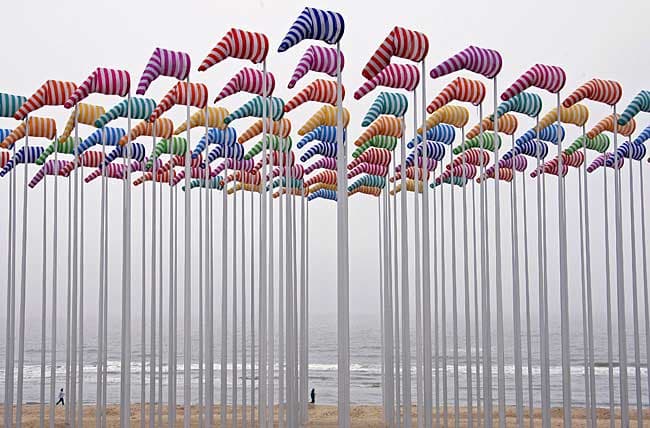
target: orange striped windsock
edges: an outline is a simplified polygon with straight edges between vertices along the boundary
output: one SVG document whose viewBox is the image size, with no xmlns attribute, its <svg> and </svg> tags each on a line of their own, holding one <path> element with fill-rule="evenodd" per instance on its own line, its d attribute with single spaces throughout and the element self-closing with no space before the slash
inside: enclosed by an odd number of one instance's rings
<svg viewBox="0 0 650 428">
<path fill-rule="evenodd" d="M 501 94 L 501 100 L 506 101 L 522 92 L 530 87 L 537 87 L 548 91 L 552 93 L 558 93 L 564 86 L 566 79 L 566 75 L 564 71 L 561 67 L 541 64 L 536 64 L 523 74 L 508 88 Z"/>
<path fill-rule="evenodd" d="M 266 93 L 267 96 L 272 95 L 275 88 L 275 80 L 274 75 L 270 72 L 266 72 L 266 88 L 264 85 L 264 73 L 260 70 L 244 67 L 230 79 L 219 93 L 215 99 L 215 103 L 225 98 L 240 92 L 244 92 L 262 96 Z"/>
<path fill-rule="evenodd" d="M 162 99 L 154 110 L 149 120 L 154 121 L 160 117 L 165 112 L 175 105 L 187 105 L 189 100 L 189 105 L 203 109 L 206 105 L 208 101 L 208 90 L 206 85 L 199 83 L 178 82 Z"/>
<path fill-rule="evenodd" d="M 370 147 L 360 155 L 356 158 L 351 161 L 347 166 L 348 170 L 351 170 L 363 163 L 367 163 L 371 164 L 387 166 L 390 164 L 392 157 L 391 150 L 385 149 L 380 148 Z"/>
<path fill-rule="evenodd" d="M 498 131 L 507 135 L 513 135 L 516 131 L 518 126 L 518 122 L 516 116 L 512 114 L 505 114 L 500 116 L 498 120 Z M 481 127 L 483 131 L 490 130 L 490 131 L 494 130 L 493 123 L 489 116 L 480 121 L 482 122 L 476 125 L 467 133 L 466 138 L 469 139 L 473 138 L 481 133 Z"/>
<path fill-rule="evenodd" d="M 466 107 L 457 105 L 445 105 L 428 116 L 426 120 L 426 131 L 442 123 L 450 125 L 459 128 L 465 127 L 469 120 L 469 111 Z M 421 135 L 422 131 L 421 127 L 417 129 L 417 134 Z"/>
<path fill-rule="evenodd" d="M 499 176 L 499 181 L 504 181 L 509 182 L 513 181 L 514 173 L 512 169 L 504 168 L 499 168 L 498 172 Z M 485 173 L 482 177 L 478 177 L 476 180 L 477 184 L 490 178 L 495 179 L 496 175 L 496 169 L 491 169 Z"/>
<path fill-rule="evenodd" d="M 586 134 L 589 139 L 593 139 L 598 135 L 605 131 L 614 132 L 615 119 L 614 114 L 610 114 L 601 120 L 590 130 Z M 635 131 L 636 126 L 636 122 L 632 118 L 627 124 L 623 126 L 617 125 L 616 129 L 618 134 L 628 137 Z M 616 121 L 621 116 L 617 114 L 616 117 Z"/>
<path fill-rule="evenodd" d="M 51 118 L 35 117 L 29 117 L 28 124 L 29 124 L 28 131 L 30 137 L 40 137 L 50 139 L 50 140 L 56 137 L 56 124 L 55 120 Z M 0 144 L 0 148 L 7 149 L 13 147 L 16 141 L 20 140 L 26 136 L 27 128 L 26 123 L 22 121 Z"/>
<path fill-rule="evenodd" d="M 406 177 L 413 180 L 417 179 L 419 181 L 424 181 L 428 182 L 428 180 L 432 171 L 427 170 L 426 172 L 424 168 L 412 166 L 406 167 Z M 401 179 L 402 175 L 401 171 L 396 171 L 393 177 L 389 179 L 392 182 L 396 181 Z"/>
<path fill-rule="evenodd" d="M 233 187 L 228 188 L 227 192 L 228 196 L 238 191 L 244 190 L 246 191 L 260 193 L 262 192 L 262 186 L 260 185 L 253 185 L 255 184 L 237 182 Z"/>
<path fill-rule="evenodd" d="M 289 119 L 283 118 L 278 121 L 273 121 L 269 118 L 266 118 L 266 129 L 269 134 L 280 136 L 284 138 L 288 137 L 291 131 L 291 123 Z M 258 135 L 262 134 L 263 130 L 263 119 L 259 119 L 238 137 L 238 143 L 242 144 Z"/>
<path fill-rule="evenodd" d="M 416 62 L 420 62 L 427 55 L 429 48 L 429 42 L 427 36 L 420 32 L 396 26 L 393 29 L 372 56 L 362 71 L 362 76 L 368 79 L 372 79 L 383 70 L 390 65 L 392 57 L 396 57 L 410 60 Z"/>
<path fill-rule="evenodd" d="M 335 106 L 337 102 L 337 83 L 334 81 L 330 81 L 322 79 L 317 79 L 308 85 L 286 103 L 284 107 L 284 112 L 289 112 L 308 101 L 312 101 L 330 104 Z M 341 90 L 341 99 L 345 99 L 345 89 L 342 85 Z"/>
<path fill-rule="evenodd" d="M 417 193 L 422 193 L 424 188 L 425 182 L 417 180 L 417 185 L 415 179 L 408 178 L 406 181 L 406 190 L 410 192 L 415 192 L 417 187 Z M 401 181 L 398 181 L 392 190 L 388 191 L 391 196 L 402 191 L 402 185 Z M 394 177 L 390 179 L 393 181 Z"/>
<path fill-rule="evenodd" d="M 589 118 L 589 111 L 587 107 L 582 104 L 575 104 L 568 108 L 560 108 L 560 121 L 563 123 L 569 123 L 580 127 L 584 125 Z M 554 108 L 546 114 L 540 119 L 537 129 L 539 131 L 549 126 L 557 121 L 557 108 Z"/>
<path fill-rule="evenodd" d="M 130 89 L 130 76 L 128 71 L 98 67 L 91 74 L 83 83 L 79 85 L 76 89 L 65 102 L 64 107 L 68 109 L 73 107 L 92 93 L 98 93 L 108 95 L 116 95 L 123 97 L 129 93 Z"/>
<path fill-rule="evenodd" d="M 578 88 L 573 92 L 562 102 L 562 106 L 566 108 L 570 107 L 575 104 L 584 99 L 588 99 L 612 106 L 616 104 L 620 99 L 622 95 L 622 89 L 621 84 L 613 80 L 595 79 L 591 79 Z"/>
<path fill-rule="evenodd" d="M 329 105 L 324 105 L 313 115 L 308 119 L 302 127 L 298 130 L 298 134 L 302 136 L 322 125 L 329 126 L 337 126 L 337 108 Z M 350 112 L 345 108 L 343 108 L 342 115 L 343 123 L 343 127 L 347 129 L 350 119 Z"/>
<path fill-rule="evenodd" d="M 348 192 L 348 196 L 351 196 L 358 193 L 366 194 L 372 196 L 380 196 L 382 189 L 377 187 L 369 186 L 360 186 Z"/>
<path fill-rule="evenodd" d="M 453 100 L 468 102 L 478 106 L 484 100 L 486 92 L 485 86 L 482 82 L 461 77 L 458 77 L 448 84 L 434 100 L 428 105 L 427 110 L 430 114 L 444 106 Z"/>
<path fill-rule="evenodd" d="M 163 139 L 167 139 L 172 137 L 174 129 L 173 122 L 167 118 L 159 118 L 154 122 L 150 122 L 146 120 L 139 123 L 131 129 L 130 136 L 132 142 L 140 136 L 153 136 L 154 126 L 155 123 L 155 129 L 156 137 Z M 128 140 L 128 135 L 124 135 L 119 141 L 119 145 L 123 146 L 127 144 Z"/>
<path fill-rule="evenodd" d="M 204 71 L 229 57 L 241 59 L 246 59 L 256 64 L 261 62 L 266 58 L 269 48 L 269 42 L 267 36 L 261 33 L 231 28 L 210 52 L 203 61 L 199 67 L 198 71 Z"/>
<path fill-rule="evenodd" d="M 417 66 L 410 64 L 390 64 L 375 76 L 371 79 L 366 81 L 354 94 L 355 99 L 360 99 L 378 86 L 381 86 L 412 91 L 416 88 L 420 80 L 420 74 Z"/>
<path fill-rule="evenodd" d="M 230 113 L 225 107 L 207 107 L 207 127 L 212 128 L 225 129 L 226 126 L 224 120 Z M 190 116 L 190 128 L 206 126 L 206 108 L 197 111 Z M 187 122 L 183 121 L 174 131 L 174 135 L 178 135 L 187 130 Z"/>
<path fill-rule="evenodd" d="M 83 124 L 93 126 L 95 121 L 96 120 L 105 113 L 105 108 L 101 106 L 83 103 L 79 103 L 77 106 L 77 116 L 78 114 L 77 122 Z M 59 137 L 59 141 L 65 141 L 73 131 L 75 123 L 75 115 L 74 111 L 70 116 L 62 133 Z"/>
<path fill-rule="evenodd" d="M 64 105 L 66 101 L 77 88 L 76 84 L 72 82 L 53 80 L 47 80 L 32 96 L 27 99 L 14 115 L 14 119 L 22 120 L 30 113 L 44 106 L 55 106 Z"/>
<path fill-rule="evenodd" d="M 386 136 L 401 137 L 404 131 L 404 121 L 400 118 L 388 115 L 382 115 L 371 124 L 357 139 L 354 143 L 356 146 L 360 146 L 375 136 L 380 135 Z"/>
<path fill-rule="evenodd" d="M 325 184 L 336 185 L 337 183 L 337 173 L 334 171 L 328 170 L 324 170 L 307 179 L 304 183 L 304 187 L 309 187 L 317 183 L 321 183 Z"/>
<path fill-rule="evenodd" d="M 173 169 L 162 172 L 158 170 L 154 178 L 153 171 L 149 171 L 145 172 L 132 183 L 135 187 L 148 181 L 153 181 L 159 183 L 167 184 L 171 180 L 173 181 L 178 174 Z"/>
</svg>

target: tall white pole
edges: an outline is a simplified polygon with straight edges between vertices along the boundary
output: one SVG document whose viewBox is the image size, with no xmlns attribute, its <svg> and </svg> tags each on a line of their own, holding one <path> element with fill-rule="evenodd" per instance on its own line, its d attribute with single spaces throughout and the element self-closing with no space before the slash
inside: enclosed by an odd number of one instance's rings
<svg viewBox="0 0 650 428">
<path fill-rule="evenodd" d="M 57 347 L 57 321 L 58 315 L 57 310 L 58 292 L 57 288 L 58 282 L 58 178 L 59 174 L 58 147 L 56 143 L 54 153 L 54 160 L 55 164 L 54 177 L 53 212 L 53 233 L 52 244 L 53 248 L 52 275 L 52 291 L 51 324 L 51 354 L 50 377 L 50 395 L 49 424 L 50 428 L 54 428 L 54 424 L 56 397 L 56 389 Z"/>
<path fill-rule="evenodd" d="M 43 178 L 43 210 L 42 233 L 42 289 L 41 312 L 41 338 L 40 383 L 39 423 L 42 428 L 44 426 L 45 412 L 45 369 L 46 328 L 47 287 L 47 217 L 47 173 Z"/>
</svg>

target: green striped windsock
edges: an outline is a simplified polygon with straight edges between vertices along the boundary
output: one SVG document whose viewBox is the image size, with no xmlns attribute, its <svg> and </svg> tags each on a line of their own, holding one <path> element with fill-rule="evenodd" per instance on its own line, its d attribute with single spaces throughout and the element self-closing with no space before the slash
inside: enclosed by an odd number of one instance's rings
<svg viewBox="0 0 650 428">
<path fill-rule="evenodd" d="M 386 178 L 382 176 L 374 175 L 369 175 L 365 174 L 348 186 L 348 192 L 353 191 L 362 186 L 367 186 L 379 188 L 384 188 L 386 184 Z"/>
<path fill-rule="evenodd" d="M 284 138 L 280 136 L 270 134 L 266 136 L 266 147 L 275 150 L 286 151 L 291 149 L 292 145 L 292 141 L 291 137 Z M 253 158 L 263 150 L 263 140 L 261 140 L 249 149 L 250 150 L 245 154 L 244 159 L 248 160 Z"/>
<path fill-rule="evenodd" d="M 444 179 L 443 178 L 443 182 L 437 183 L 435 179 L 430 185 L 430 188 L 434 188 L 439 186 L 443 184 L 452 184 L 461 187 L 462 187 L 471 179 L 464 177 L 455 176 L 451 177 L 448 177 Z"/>
<path fill-rule="evenodd" d="M 606 152 L 609 147 L 610 143 L 609 137 L 605 134 L 602 133 L 591 139 L 585 136 L 580 136 L 568 147 L 564 151 L 568 156 L 579 150 L 583 148 L 585 138 L 586 140 L 586 149 L 596 151 L 602 153 Z"/>
<path fill-rule="evenodd" d="M 131 106 L 130 117 L 133 119 L 148 119 L 151 115 L 157 104 L 155 100 L 149 98 L 135 97 L 131 97 Z M 120 117 L 127 117 L 128 113 L 128 101 L 125 99 L 111 108 L 104 114 L 95 120 L 94 127 L 101 128 L 110 122 Z"/>
<path fill-rule="evenodd" d="M 501 137 L 493 132 L 485 132 L 478 135 L 471 139 L 465 140 L 465 145 L 460 145 L 453 149 L 453 153 L 457 155 L 461 153 L 465 150 L 472 148 L 481 148 L 481 143 L 484 150 L 493 151 L 495 147 L 495 134 L 498 147 L 501 148 Z"/>
<path fill-rule="evenodd" d="M 192 179 L 190 182 L 190 189 L 199 188 L 207 188 L 215 190 L 221 190 L 223 187 L 223 180 L 224 180 L 222 176 L 217 176 L 206 181 L 204 178 L 198 179 Z M 181 190 L 185 191 L 185 185 L 183 185 Z"/>
<path fill-rule="evenodd" d="M 9 117 L 13 118 L 14 115 L 27 100 L 27 98 L 23 96 L 13 95 L 4 93 L 0 93 L 0 117 Z"/>
<path fill-rule="evenodd" d="M 248 117 L 253 117 L 262 118 L 264 111 L 264 97 L 258 96 L 249 101 L 239 108 L 231 113 L 223 120 L 226 125 L 237 119 Z M 273 97 L 266 97 L 266 115 L 274 121 L 278 121 L 283 117 L 284 111 L 284 102 L 281 98 Z"/>
<path fill-rule="evenodd" d="M 618 119 L 618 125 L 622 126 L 626 125 L 629 121 L 641 111 L 650 112 L 650 91 L 643 90 L 636 95 L 630 103 L 625 109 Z"/>
<path fill-rule="evenodd" d="M 380 135 L 378 135 L 373 137 L 369 140 L 364 143 L 355 150 L 352 155 L 353 158 L 356 158 L 362 154 L 366 150 L 371 147 L 381 148 L 386 149 L 393 151 L 396 147 L 398 141 L 397 137 Z"/>
<path fill-rule="evenodd" d="M 174 136 L 171 140 L 169 139 L 162 139 L 157 143 L 152 152 L 145 166 L 146 169 L 150 169 L 153 165 L 153 161 L 163 154 L 180 155 L 184 155 L 187 150 L 187 140 L 183 137 Z"/>
<path fill-rule="evenodd" d="M 73 137 L 68 137 L 67 139 L 61 142 L 56 140 L 51 143 L 43 152 L 35 162 L 38 165 L 43 165 L 49 156 L 54 153 L 56 147 L 58 153 L 70 154 L 74 154 L 74 146 L 75 146 Z"/>
<path fill-rule="evenodd" d="M 524 114 L 531 117 L 536 117 L 541 112 L 542 106 L 542 102 L 541 98 L 538 94 L 532 93 L 522 92 L 503 102 L 497 107 L 497 117 L 500 117 L 509 112 L 514 112 Z M 493 120 L 493 114 L 490 118 Z"/>
<path fill-rule="evenodd" d="M 363 119 L 362 126 L 368 126 L 381 115 L 392 115 L 398 117 L 404 116 L 408 108 L 408 101 L 406 96 L 402 94 L 389 92 L 381 92 L 377 97 L 371 106 Z"/>
<path fill-rule="evenodd" d="M 283 176 L 282 177 L 278 177 L 273 180 L 272 184 L 272 188 L 283 187 L 300 188 L 304 188 L 304 181 L 301 179 L 297 179 L 291 176 L 289 179 L 290 186 L 287 186 L 287 177 Z M 267 190 L 269 190 L 269 186 L 267 186 Z"/>
</svg>

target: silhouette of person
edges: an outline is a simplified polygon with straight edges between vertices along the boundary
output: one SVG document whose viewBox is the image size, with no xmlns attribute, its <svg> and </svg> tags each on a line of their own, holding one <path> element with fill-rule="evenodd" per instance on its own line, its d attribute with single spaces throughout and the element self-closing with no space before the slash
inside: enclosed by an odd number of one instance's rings
<svg viewBox="0 0 650 428">
<path fill-rule="evenodd" d="M 60 405 L 65 406 L 64 400 L 64 396 L 65 396 L 63 388 L 61 388 L 58 396 L 58 400 L 56 403 L 56 405 L 62 404 Z"/>
<path fill-rule="evenodd" d="M 315 404 L 316 395 L 315 390 L 315 388 L 312 388 L 311 391 L 310 395 L 311 399 L 311 404 Z"/>
</svg>

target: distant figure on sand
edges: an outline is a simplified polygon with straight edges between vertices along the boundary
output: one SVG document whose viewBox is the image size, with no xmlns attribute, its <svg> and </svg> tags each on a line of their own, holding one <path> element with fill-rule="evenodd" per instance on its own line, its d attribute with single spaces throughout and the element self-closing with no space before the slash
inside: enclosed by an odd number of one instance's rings
<svg viewBox="0 0 650 428">
<path fill-rule="evenodd" d="M 59 393 L 58 400 L 56 404 L 57 405 L 62 404 L 60 405 L 65 406 L 64 399 L 64 392 L 63 388 L 61 388 Z"/>
<path fill-rule="evenodd" d="M 315 392 L 315 388 L 312 388 L 311 391 L 310 395 L 311 399 L 311 404 L 315 404 L 316 393 Z"/>
</svg>

